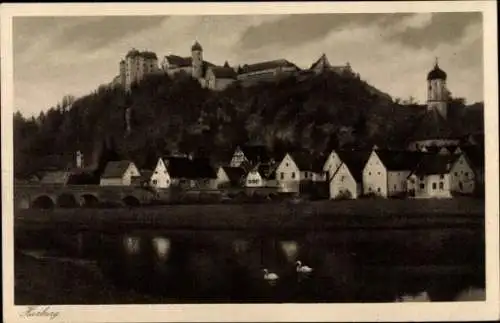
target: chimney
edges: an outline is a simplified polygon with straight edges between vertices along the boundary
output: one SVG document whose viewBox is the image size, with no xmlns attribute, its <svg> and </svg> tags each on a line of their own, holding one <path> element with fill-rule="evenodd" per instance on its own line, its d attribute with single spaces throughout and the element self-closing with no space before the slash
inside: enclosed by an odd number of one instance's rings
<svg viewBox="0 0 500 323">
<path fill-rule="evenodd" d="M 76 167 L 78 168 L 82 168 L 83 166 L 83 155 L 79 149 L 76 153 Z"/>
</svg>

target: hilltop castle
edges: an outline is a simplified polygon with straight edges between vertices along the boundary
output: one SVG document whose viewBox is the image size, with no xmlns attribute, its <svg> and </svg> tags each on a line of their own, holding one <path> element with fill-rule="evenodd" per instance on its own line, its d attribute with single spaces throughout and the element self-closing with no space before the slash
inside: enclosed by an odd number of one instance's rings
<svg viewBox="0 0 500 323">
<path fill-rule="evenodd" d="M 127 54 L 125 59 L 119 62 L 119 75 L 113 80 L 112 85 L 121 86 L 129 90 L 131 85 L 135 82 L 140 82 L 147 74 L 162 73 L 172 76 L 181 73 L 185 73 L 198 80 L 203 87 L 218 91 L 223 90 L 233 83 L 238 81 L 244 86 L 249 86 L 258 82 L 267 81 L 273 81 L 281 77 L 313 73 L 317 74 L 329 70 L 339 73 L 349 73 L 354 74 L 349 63 L 342 66 L 332 66 L 324 53 L 308 69 L 302 70 L 294 64 L 285 59 L 280 59 L 233 67 L 229 66 L 227 60 L 223 66 L 218 66 L 203 59 L 203 47 L 196 41 L 191 47 L 191 56 L 185 57 L 171 54 L 164 57 L 159 67 L 156 54 L 148 51 L 141 52 L 135 49 L 130 50 Z"/>
</svg>

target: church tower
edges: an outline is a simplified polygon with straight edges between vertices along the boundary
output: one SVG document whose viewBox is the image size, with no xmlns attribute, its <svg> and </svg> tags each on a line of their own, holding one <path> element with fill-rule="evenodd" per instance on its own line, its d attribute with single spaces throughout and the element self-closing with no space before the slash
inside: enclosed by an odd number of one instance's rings
<svg viewBox="0 0 500 323">
<path fill-rule="evenodd" d="M 203 50 L 200 44 L 196 41 L 195 42 L 191 48 L 192 58 L 192 76 L 197 79 L 198 79 L 202 78 L 203 74 L 203 56 L 202 54 Z"/>
<path fill-rule="evenodd" d="M 437 59 L 436 57 L 435 67 L 427 74 L 428 91 L 427 100 L 428 110 L 434 110 L 438 112 L 442 117 L 446 119 L 447 115 L 447 111 L 448 91 L 446 85 L 447 74 L 439 68 Z"/>
</svg>

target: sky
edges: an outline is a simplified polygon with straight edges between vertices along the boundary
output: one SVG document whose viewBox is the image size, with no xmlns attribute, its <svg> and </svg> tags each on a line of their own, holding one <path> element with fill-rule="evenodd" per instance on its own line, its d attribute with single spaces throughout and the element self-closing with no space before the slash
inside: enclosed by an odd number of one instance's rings
<svg viewBox="0 0 500 323">
<path fill-rule="evenodd" d="M 82 96 L 111 81 L 118 73 L 118 63 L 131 48 L 155 51 L 160 59 L 169 53 L 189 57 L 191 44 L 196 40 L 201 43 L 205 60 L 222 65 L 227 60 L 230 65 L 235 65 L 284 58 L 306 69 L 325 52 L 332 65 L 344 65 L 347 61 L 361 78 L 392 96 L 407 99 L 411 96 L 423 104 L 426 97 L 426 76 L 438 56 L 440 66 L 448 75 L 448 88 L 454 96 L 463 97 L 470 103 L 483 100 L 483 37 L 482 14 L 478 12 L 457 12 L 453 13 L 339 14 L 194 16 L 149 16 L 13 17 L 14 89 L 15 109 L 27 116 L 35 115 L 56 105 L 64 95 Z"/>
</svg>

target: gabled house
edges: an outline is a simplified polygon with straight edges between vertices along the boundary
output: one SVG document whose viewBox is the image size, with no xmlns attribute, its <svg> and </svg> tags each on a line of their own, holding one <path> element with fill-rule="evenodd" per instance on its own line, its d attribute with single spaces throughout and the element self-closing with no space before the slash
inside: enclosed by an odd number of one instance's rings
<svg viewBox="0 0 500 323">
<path fill-rule="evenodd" d="M 163 160 L 165 164 L 171 180 L 171 185 L 186 188 L 200 188 L 213 189 L 217 188 L 217 175 L 216 170 L 212 167 L 209 158 L 172 157 L 165 157 Z"/>
<path fill-rule="evenodd" d="M 171 183 L 171 178 L 164 161 L 162 158 L 158 158 L 157 162 L 152 171 L 148 181 L 150 187 L 156 188 L 159 189 L 165 189 L 170 187 Z"/>
<path fill-rule="evenodd" d="M 252 168 L 245 176 L 245 187 L 276 187 L 277 183 L 275 179 L 275 170 L 277 166 L 276 164 L 261 163 Z"/>
<path fill-rule="evenodd" d="M 277 184 L 283 192 L 300 192 L 301 188 L 301 184 L 319 182 L 323 182 L 326 180 L 326 176 L 322 168 L 324 163 L 314 156 L 306 152 L 293 152 L 289 153 L 286 153 L 279 163 L 277 165 L 274 176 Z"/>
<path fill-rule="evenodd" d="M 103 173 L 100 179 L 100 186 L 129 186 L 132 184 L 133 178 L 140 176 L 140 172 L 136 166 L 132 161 L 126 160 L 119 161 L 111 161 L 107 163 Z"/>
<path fill-rule="evenodd" d="M 389 197 L 405 193 L 407 190 L 407 178 L 418 163 L 421 157 L 427 153 L 423 152 L 379 150 L 373 149 L 363 170 L 363 194 L 368 195 L 372 194 L 383 197 Z"/>
<path fill-rule="evenodd" d="M 220 166 L 217 171 L 217 188 L 237 187 L 242 186 L 245 178 L 245 170 L 241 167 L 230 167 Z"/>
<path fill-rule="evenodd" d="M 485 179 L 484 181 L 485 173 L 485 150 L 480 146 L 474 146 L 462 146 L 462 150 L 470 164 L 474 172 L 476 183 L 476 188 L 484 191 Z"/>
<path fill-rule="evenodd" d="M 366 151 L 345 151 L 340 153 L 336 154 L 339 160 L 341 160 L 340 164 L 335 171 L 329 180 L 329 185 L 330 199 L 343 198 L 350 198 L 357 199 L 363 192 L 363 170 L 370 156 L 370 152 Z"/>
</svg>

